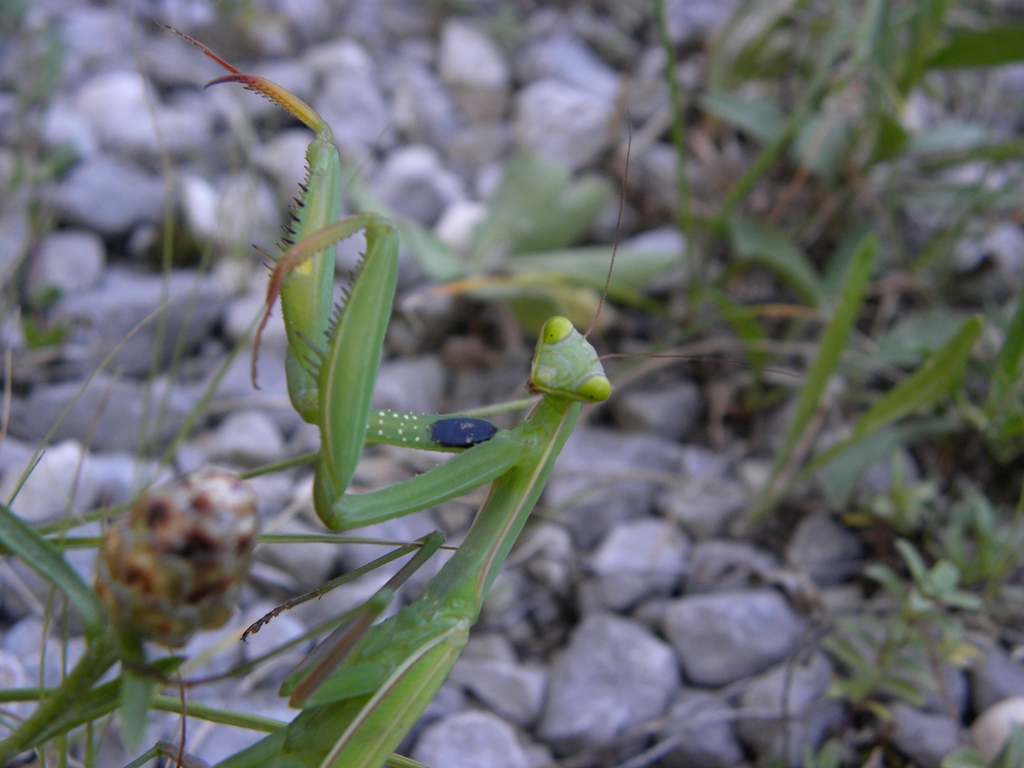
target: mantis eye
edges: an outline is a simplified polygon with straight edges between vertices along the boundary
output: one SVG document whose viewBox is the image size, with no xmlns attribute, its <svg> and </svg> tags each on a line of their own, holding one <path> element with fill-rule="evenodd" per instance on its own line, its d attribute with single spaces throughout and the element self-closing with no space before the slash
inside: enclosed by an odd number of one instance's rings
<svg viewBox="0 0 1024 768">
<path fill-rule="evenodd" d="M 553 344 L 563 340 L 572 332 L 573 328 L 572 324 L 566 317 L 556 316 L 547 320 L 541 332 L 541 336 L 545 344 Z"/>
<path fill-rule="evenodd" d="M 611 384 L 607 377 L 596 375 L 587 379 L 581 383 L 577 390 L 577 394 L 583 399 L 589 402 L 602 402 L 608 398 L 611 392 Z"/>
</svg>

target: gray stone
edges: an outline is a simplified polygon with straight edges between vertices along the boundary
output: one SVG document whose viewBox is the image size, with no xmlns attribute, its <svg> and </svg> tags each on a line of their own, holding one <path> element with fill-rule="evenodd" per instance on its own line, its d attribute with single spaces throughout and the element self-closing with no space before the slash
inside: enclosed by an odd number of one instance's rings
<svg viewBox="0 0 1024 768">
<path fill-rule="evenodd" d="M 637 58 L 637 64 L 629 85 L 628 98 L 629 112 L 633 120 L 642 122 L 667 109 L 669 104 L 669 94 L 665 79 L 665 54 L 662 46 L 651 44 Z"/>
<path fill-rule="evenodd" d="M 56 425 L 52 440 L 60 441 L 70 438 L 89 443 L 93 449 L 103 451 L 135 451 L 141 445 L 153 440 L 158 445 L 170 438 L 196 405 L 198 393 L 187 387 L 175 386 L 167 390 L 167 380 L 155 379 L 149 385 L 101 372 L 92 378 L 81 392 L 83 381 L 72 381 L 33 389 L 26 397 L 13 399 L 11 411 L 11 433 L 26 440 L 40 440 Z M 159 421 L 149 404 L 160 403 Z M 70 403 L 70 411 L 63 413 Z"/>
<path fill-rule="evenodd" d="M 43 119 L 42 140 L 50 149 L 70 148 L 78 160 L 95 155 L 100 151 L 99 141 L 93 128 L 74 106 L 61 100 L 55 100 L 47 109 Z"/>
<path fill-rule="evenodd" d="M 599 598 L 605 607 L 619 611 L 627 609 L 643 598 L 657 594 L 668 594 L 680 581 L 685 570 L 690 541 L 673 525 L 664 521 L 647 519 L 636 521 L 629 521 L 616 525 L 600 544 L 590 560 L 590 567 L 596 577 Z"/>
<path fill-rule="evenodd" d="M 738 4 L 738 0 L 667 0 L 665 10 L 669 36 L 675 46 L 690 46 L 702 44 L 728 19 Z"/>
<path fill-rule="evenodd" d="M 619 78 L 617 73 L 576 36 L 568 33 L 560 33 L 541 39 L 528 45 L 519 60 L 517 68 L 522 79 L 529 82 L 546 78 L 553 78 L 591 93 L 606 102 L 615 101 L 619 88 Z"/>
<path fill-rule="evenodd" d="M 517 554 L 526 561 L 524 567 L 532 579 L 549 591 L 560 597 L 567 597 L 573 588 L 576 569 L 574 565 L 575 557 L 571 534 L 562 526 L 544 521 L 537 521 L 527 527 L 517 544 Z"/>
<path fill-rule="evenodd" d="M 955 253 L 957 267 L 964 272 L 970 272 L 982 268 L 987 260 L 993 261 L 1000 275 L 1019 288 L 1024 274 L 1024 232 L 1018 223 L 1012 222 L 1002 222 L 997 224 L 981 239 L 963 241 L 958 247 Z"/>
<path fill-rule="evenodd" d="M 973 744 L 981 755 L 985 765 L 993 765 L 996 758 L 1005 746 L 1013 728 L 1024 726 L 1024 697 L 1013 697 L 1004 700 L 984 710 L 973 722 L 970 729 Z"/>
<path fill-rule="evenodd" d="M 5 649 L 0 649 L 0 689 L 28 688 L 36 682 L 30 680 L 20 659 L 15 653 Z M 10 719 L 22 720 L 30 715 L 36 706 L 32 703 L 33 702 L 9 702 L 5 704 L 5 710 L 9 713 L 8 717 L 0 720 L 0 739 L 12 729 L 9 725 Z"/>
<path fill-rule="evenodd" d="M 643 516 L 650 510 L 658 487 L 657 476 L 661 473 L 666 479 L 678 474 L 681 449 L 678 445 L 655 436 L 626 434 L 609 430 L 577 427 L 563 448 L 547 485 L 546 504 L 550 507 L 567 510 L 560 519 L 572 532 L 575 540 L 584 548 L 591 548 L 615 523 Z"/>
<path fill-rule="evenodd" d="M 734 732 L 732 723 L 736 713 L 720 696 L 695 689 L 684 689 L 666 717 L 666 724 L 662 733 L 662 739 L 674 741 L 678 745 L 662 757 L 659 764 L 667 768 L 731 768 L 744 762 L 744 754 Z"/>
<path fill-rule="evenodd" d="M 213 131 L 209 112 L 189 110 L 161 105 L 153 93 L 147 94 L 148 85 L 140 73 L 127 70 L 110 70 L 93 75 L 78 91 L 75 103 L 76 109 L 92 127 L 102 146 L 108 150 L 120 154 L 133 154 L 144 157 L 157 157 L 164 149 L 179 155 L 196 151 L 210 141 Z"/>
<path fill-rule="evenodd" d="M 677 154 L 675 148 L 667 142 L 654 142 L 637 154 L 635 162 L 630 166 L 634 169 L 636 183 L 646 190 L 653 200 L 666 210 L 672 210 L 676 204 L 678 194 L 677 165 Z"/>
<path fill-rule="evenodd" d="M 99 489 L 91 471 L 91 461 L 80 443 L 74 440 L 65 440 L 47 448 L 34 466 L 15 498 L 14 493 L 23 474 L 30 466 L 14 467 L 5 473 L 0 486 L 0 498 L 6 502 L 14 497 L 12 506 L 20 518 L 30 523 L 38 523 L 56 519 L 72 511 L 83 511 L 89 508 L 99 499 Z"/>
<path fill-rule="evenodd" d="M 508 640 L 499 635 L 472 638 L 452 670 L 449 681 L 462 686 L 477 699 L 494 712 L 515 723 L 525 726 L 535 721 L 539 715 L 543 704 L 546 685 L 546 672 L 536 666 L 519 664 Z M 481 648 L 496 643 L 498 648 Z"/>
<path fill-rule="evenodd" d="M 804 629 L 804 623 L 778 593 L 767 590 L 752 590 L 744 592 L 719 593 L 681 598 L 670 604 L 665 613 L 665 634 L 675 649 L 681 662 L 686 679 L 700 685 L 715 686 L 724 685 L 762 671 L 784 658 L 794 650 Z"/>
<path fill-rule="evenodd" d="M 663 714 L 679 685 L 677 665 L 670 648 L 638 625 L 625 619 L 603 614 L 595 614 L 588 617 L 576 628 L 566 649 L 553 665 L 547 702 L 539 728 L 540 736 L 562 754 L 607 743 L 628 728 Z"/>
<path fill-rule="evenodd" d="M 281 131 L 265 142 L 254 147 L 254 159 L 259 168 L 272 178 L 279 197 L 290 201 L 300 195 L 299 185 L 304 183 L 306 174 L 306 153 L 311 140 L 310 130 L 303 128 L 288 128 Z"/>
<path fill-rule="evenodd" d="M 393 140 L 393 133 L 389 127 L 392 108 L 388 103 L 380 86 L 377 69 L 365 48 L 352 40 L 324 45 L 307 52 L 306 61 L 324 76 L 324 84 L 314 102 L 314 106 L 325 121 L 335 129 L 335 143 L 359 157 L 365 155 L 370 149 L 389 145 Z"/>
<path fill-rule="evenodd" d="M 416 746 L 412 753 L 412 758 L 424 764 L 449 768 L 531 768 L 529 758 L 514 729 L 495 715 L 478 711 L 467 711 L 446 717 L 424 729 L 416 742 Z"/>
<path fill-rule="evenodd" d="M 465 197 L 465 191 L 460 179 L 442 166 L 440 157 L 435 150 L 422 145 L 402 147 L 390 153 L 384 163 L 375 184 L 378 194 L 396 212 L 425 225 L 432 226 L 446 208 L 454 202 Z"/>
<path fill-rule="evenodd" d="M 764 584 L 779 570 L 779 564 L 771 553 L 744 542 L 718 539 L 697 542 L 691 551 L 685 587 L 687 593 L 740 590 Z"/>
<path fill-rule="evenodd" d="M 896 702 L 890 708 L 894 730 L 891 738 L 894 746 L 924 768 L 939 768 L 944 757 L 959 747 L 959 724 L 944 715 L 926 714 L 902 702 Z"/>
<path fill-rule="evenodd" d="M 256 553 L 256 559 L 263 563 L 270 564 L 289 576 L 292 582 L 291 588 L 297 592 L 312 590 L 322 584 L 335 573 L 340 554 L 339 546 L 328 543 L 302 542 L 260 547 Z M 301 519 L 285 520 L 271 523 L 267 528 L 268 532 L 287 534 L 316 534 L 324 532 L 323 527 L 307 523 Z"/>
<path fill-rule="evenodd" d="M 394 85 L 395 117 L 396 128 L 412 143 L 424 143 L 436 147 L 445 147 L 457 132 L 459 125 L 454 103 L 433 72 L 426 64 L 406 57 L 396 65 L 394 74 L 396 81 Z"/>
<path fill-rule="evenodd" d="M 514 127 L 517 144 L 520 148 L 532 150 L 573 170 L 582 168 L 593 162 L 612 146 L 615 136 L 609 127 L 614 115 L 614 102 L 553 78 L 544 78 L 531 84 L 517 94 Z"/>
<path fill-rule="evenodd" d="M 76 77 L 98 65 L 110 62 L 122 63 L 130 58 L 131 27 L 129 21 L 130 15 L 115 6 L 107 7 L 70 5 L 63 8 L 59 16 L 59 29 L 63 58 L 62 67 L 64 72 Z"/>
<path fill-rule="evenodd" d="M 446 371 L 436 356 L 423 356 L 386 361 L 380 367 L 374 391 L 373 402 L 374 407 L 402 413 L 436 413 L 442 400 L 446 378 Z"/>
<path fill-rule="evenodd" d="M 252 243 L 269 250 L 280 240 L 281 208 L 267 182 L 248 173 L 230 174 L 218 188 L 209 182 L 194 175 L 185 176 L 181 185 L 182 207 L 188 229 L 200 239 L 214 244 L 223 249 L 234 249 L 247 256 Z"/>
<path fill-rule="evenodd" d="M 93 232 L 82 230 L 60 230 L 48 234 L 41 243 L 31 265 L 28 276 L 28 287 L 30 294 L 38 295 L 50 289 L 57 289 L 62 295 L 93 287 L 99 279 L 106 260 L 105 246 L 101 238 Z"/>
<path fill-rule="evenodd" d="M 451 17 L 443 25 L 440 36 L 438 56 L 438 70 L 442 81 L 448 88 L 462 115 L 470 122 L 498 120 L 504 113 L 507 105 L 510 80 L 510 72 L 502 51 L 487 34 L 472 22 L 456 17 Z"/>
<path fill-rule="evenodd" d="M 205 448 L 209 460 L 216 462 L 225 462 L 248 467 L 271 463 L 284 458 L 284 441 L 276 423 L 264 412 L 256 410 L 240 410 L 228 415 L 215 431 L 210 434 L 205 442 Z"/>
<path fill-rule="evenodd" d="M 837 727 L 843 719 L 843 707 L 841 703 L 828 698 L 827 691 L 833 672 L 832 666 L 827 657 L 820 653 L 812 653 L 807 658 L 784 663 L 757 678 L 742 696 L 736 731 L 745 744 L 759 756 L 781 758 L 794 768 L 800 765 L 803 748 L 817 750 L 829 729 Z M 747 712 L 755 716 L 748 718 L 743 717 Z"/>
<path fill-rule="evenodd" d="M 653 388 L 629 388 L 613 397 L 610 405 L 616 424 L 623 429 L 654 432 L 670 440 L 682 442 L 697 425 L 702 414 L 702 398 L 699 388 L 694 382 L 685 379 L 674 382 L 670 385 Z"/>
<path fill-rule="evenodd" d="M 792 567 L 807 574 L 817 586 L 826 587 L 837 585 L 860 573 L 864 548 L 860 538 L 825 513 L 805 517 L 798 523 L 788 547 L 787 560 Z"/>
<path fill-rule="evenodd" d="M 968 672 L 970 683 L 971 702 L 975 712 L 981 712 L 1005 699 L 1024 696 L 1024 664 L 1017 660 L 1012 659 L 1000 648 L 987 639 L 976 640 L 983 656 L 969 667 Z"/>
<path fill-rule="evenodd" d="M 83 375 L 91 371 L 110 354 L 110 369 L 141 377 L 149 373 L 153 364 L 154 349 L 159 346 L 158 366 L 166 366 L 178 348 L 187 353 L 209 337 L 226 304 L 226 298 L 217 283 L 208 277 L 192 271 L 174 271 L 164 276 L 147 274 L 117 268 L 107 270 L 97 288 L 62 298 L 52 310 L 52 323 L 68 326 L 69 331 L 65 340 L 68 359 L 74 361 Z M 162 319 L 155 315 L 167 290 Z"/>
<path fill-rule="evenodd" d="M 42 685 L 48 687 L 59 685 L 66 670 L 72 668 L 84 649 L 84 641 L 79 637 L 68 638 L 66 644 L 62 648 L 62 640 L 47 633 L 40 618 L 35 615 L 20 620 L 5 631 L 0 639 L 0 648 L 12 654 L 21 661 L 25 675 L 35 685 Z"/>
<path fill-rule="evenodd" d="M 466 257 L 470 254 L 474 241 L 476 228 L 486 218 L 487 212 L 486 206 L 480 202 L 460 200 L 449 205 L 439 218 L 434 230 L 439 239 L 454 250 L 460 257 Z"/>
<path fill-rule="evenodd" d="M 692 479 L 681 479 L 668 487 L 657 496 L 657 508 L 668 518 L 678 521 L 687 532 L 697 540 L 707 540 L 726 533 L 730 523 L 737 519 L 748 507 L 750 500 L 742 485 L 735 481 L 712 476 Z"/>
<path fill-rule="evenodd" d="M 154 223 L 160 221 L 163 212 L 164 184 L 158 177 L 141 170 L 138 166 L 102 155 L 85 159 L 74 166 L 65 180 L 58 184 L 51 197 L 52 203 L 59 215 L 72 222 L 97 231 L 104 235 L 124 235 L 137 223 Z"/>
<path fill-rule="evenodd" d="M 0 444 L 0 481 L 13 482 L 6 479 L 10 473 L 20 474 L 31 460 L 35 450 L 33 445 L 8 435 Z M 6 504 L 10 496 L 3 496 L 3 500 Z"/>
</svg>

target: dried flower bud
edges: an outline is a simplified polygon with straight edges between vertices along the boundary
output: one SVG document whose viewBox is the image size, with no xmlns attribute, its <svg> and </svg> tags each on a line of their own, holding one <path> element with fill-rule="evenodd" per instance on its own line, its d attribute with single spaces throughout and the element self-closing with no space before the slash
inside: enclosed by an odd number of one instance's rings
<svg viewBox="0 0 1024 768">
<path fill-rule="evenodd" d="M 196 630 L 222 626 L 232 614 L 257 541 L 258 527 L 254 492 L 236 477 L 223 471 L 201 470 L 140 494 L 129 513 L 110 526 L 99 553 L 96 588 L 119 632 L 141 639 L 151 639 L 169 646 L 183 646 Z"/>
</svg>

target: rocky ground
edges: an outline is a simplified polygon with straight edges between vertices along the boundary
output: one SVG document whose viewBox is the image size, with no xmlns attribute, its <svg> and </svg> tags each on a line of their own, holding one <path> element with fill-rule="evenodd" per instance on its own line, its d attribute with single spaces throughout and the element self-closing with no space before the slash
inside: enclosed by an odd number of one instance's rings
<svg viewBox="0 0 1024 768">
<path fill-rule="evenodd" d="M 309 131 L 287 121 L 271 105 L 235 87 L 199 88 L 221 73 L 214 63 L 155 23 L 169 23 L 307 99 L 333 127 L 336 142 L 389 209 L 431 229 L 455 250 L 464 248 L 512 150 L 526 149 L 619 186 L 627 142 L 632 154 L 621 240 L 681 254 L 683 236 L 669 223 L 676 193 L 664 59 L 646 3 L 471 4 L 463 13 L 440 3 L 304 0 L 246 4 L 233 15 L 217 16 L 221 4 L 187 0 L 93 4 L 46 0 L 27 7 L 1 48 L 0 269 L 5 287 L 0 322 L 8 376 L 0 457 L 0 499 L 11 499 L 41 442 L 50 446 L 17 494 L 14 510 L 35 524 L 130 500 L 139 488 L 206 465 L 245 470 L 316 449 L 317 435 L 289 408 L 282 373 L 284 330 L 272 325 L 261 348 L 258 391 L 250 385 L 245 341 L 262 304 L 266 275 L 251 243 L 272 250 L 302 174 Z M 772 408 L 740 415 L 740 394 L 755 384 L 745 367 L 660 364 L 645 375 L 631 374 L 609 406 L 589 410 L 563 452 L 536 516 L 497 584 L 465 654 L 406 747 L 414 758 L 437 768 L 613 765 L 718 768 L 757 763 L 802 764 L 832 736 L 849 764 L 888 757 L 931 768 L 964 741 L 969 720 L 999 700 L 1024 694 L 1024 666 L 988 633 L 971 637 L 979 651 L 963 669 L 931 658 L 939 683 L 917 707 L 891 698 L 885 727 L 864 725 L 864 714 L 828 693 L 844 667 L 819 642 L 837 615 L 886 610 L 859 578 L 873 545 L 814 498 L 764 528 L 743 525 L 767 474 L 785 415 Z M 378 407 L 421 412 L 454 411 L 520 397 L 531 343 L 503 305 L 434 292 L 427 267 L 404 253 L 399 299 L 375 396 Z M 365 580 L 271 622 L 247 647 L 231 641 L 237 631 L 281 601 L 377 554 L 374 547 L 302 543 L 261 547 L 236 622 L 189 643 L 190 675 L 207 676 L 288 638 L 367 595 L 381 580 Z M 56 679 L 61 651 L 58 628 L 38 654 L 48 586 L 13 559 L 3 567 L 0 689 Z M 733 2 L 670 2 L 668 24 L 684 89 L 699 84 L 708 42 L 732 12 Z M 310 504 L 310 469 L 303 467 L 253 479 L 265 531 L 320 532 Z M 258 675 L 197 688 L 191 695 L 217 705 L 290 718 L 275 689 L 293 656 L 265 665 Z M 483 492 L 462 501 L 375 527 L 367 535 L 409 541 L 438 526 L 457 542 Z M 666 320 L 623 309 L 611 310 L 601 349 L 631 350 L 675 328 Z M 366 487 L 391 483 L 440 459 L 378 448 L 368 455 L 356 479 Z M 214 763 L 251 739 L 239 730 L 196 722 L 190 726 L 188 750 Z M 616 233 L 618 195 L 611 195 L 581 239 L 607 243 Z M 678 266 L 656 276 L 651 287 L 664 306 L 678 305 L 688 284 Z M 1024 236 L 1014 227 L 993 230 L 997 245 L 1020 261 Z M 104 741 L 99 766 L 129 762 L 112 737 Z M 94 569 L 92 550 L 69 550 L 68 559 L 86 575 Z M 894 482 L 887 463 L 867 477 L 880 494 Z M 175 719 L 156 719 L 151 738 L 171 738 Z M 351 269 L 355 246 L 339 248 L 339 279 Z M 718 180 L 696 174 L 694 193 L 713 195 Z M 171 241 L 173 269 L 159 269 Z M 60 343 L 40 343 L 55 328 Z"/>
</svg>

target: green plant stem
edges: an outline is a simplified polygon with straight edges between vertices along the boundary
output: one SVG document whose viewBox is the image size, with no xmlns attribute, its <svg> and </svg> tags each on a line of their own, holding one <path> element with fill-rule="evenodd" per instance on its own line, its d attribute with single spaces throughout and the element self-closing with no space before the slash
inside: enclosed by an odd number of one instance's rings
<svg viewBox="0 0 1024 768">
<path fill-rule="evenodd" d="M 686 171 L 687 148 L 681 91 L 675 73 L 675 51 L 669 35 L 667 20 L 665 14 L 665 0 L 656 0 L 654 5 L 656 24 L 659 41 L 665 56 L 664 77 L 669 91 L 670 107 L 672 115 L 671 140 L 676 150 L 677 171 L 676 176 L 677 189 L 676 218 L 678 224 L 689 242 L 693 223 L 690 206 L 688 178 Z"/>
<path fill-rule="evenodd" d="M 89 645 L 83 656 L 62 683 L 40 702 L 34 713 L 28 718 L 0 744 L 0 764 L 4 764 L 12 757 L 32 747 L 36 739 L 51 723 L 64 715 L 75 699 L 93 686 L 118 659 L 117 646 L 111 634 L 105 634 Z"/>
</svg>

